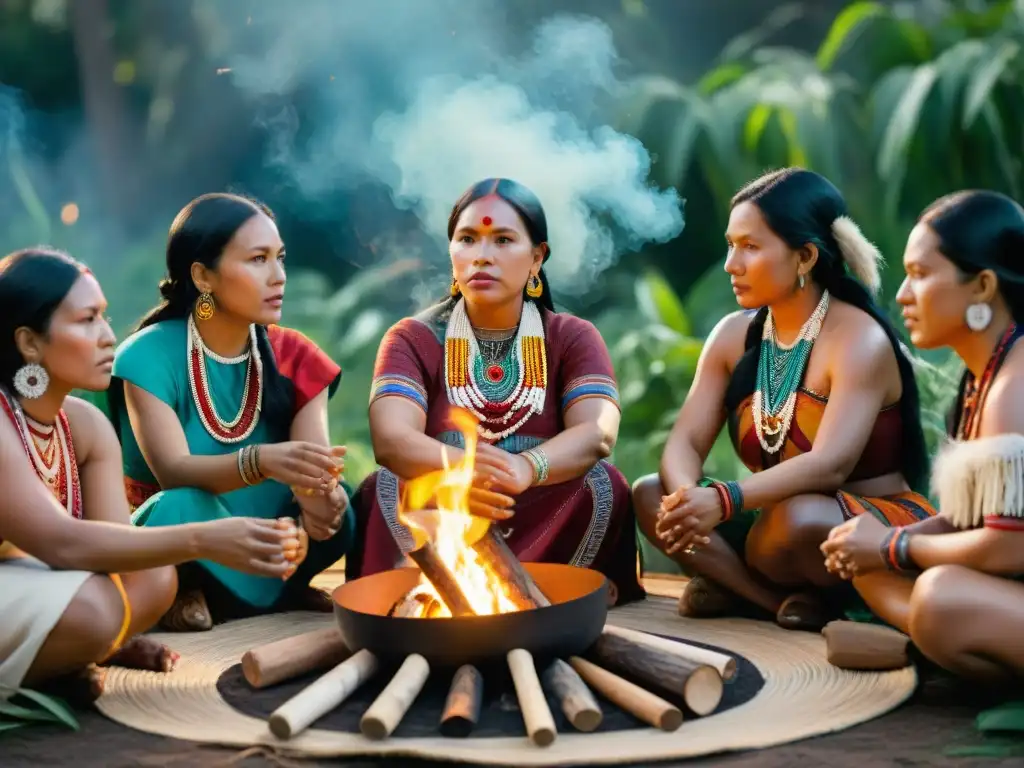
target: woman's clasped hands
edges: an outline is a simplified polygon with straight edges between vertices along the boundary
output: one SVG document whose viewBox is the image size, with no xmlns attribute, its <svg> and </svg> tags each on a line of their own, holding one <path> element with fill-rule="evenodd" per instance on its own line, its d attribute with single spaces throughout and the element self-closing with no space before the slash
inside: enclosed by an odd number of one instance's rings
<svg viewBox="0 0 1024 768">
<path fill-rule="evenodd" d="M 825 557 L 825 563 L 827 570 L 845 580 L 886 568 L 881 551 L 882 542 L 890 529 L 870 514 L 861 514 L 832 529 L 826 541 L 822 543 L 820 548 Z"/>
<path fill-rule="evenodd" d="M 667 554 L 672 555 L 680 551 L 692 554 L 701 546 L 706 546 L 710 541 L 710 534 L 722 519 L 723 511 L 720 498 L 716 489 L 693 486 L 682 486 L 673 493 L 663 497 L 656 524 L 656 532 L 660 540 L 668 545 Z"/>
</svg>

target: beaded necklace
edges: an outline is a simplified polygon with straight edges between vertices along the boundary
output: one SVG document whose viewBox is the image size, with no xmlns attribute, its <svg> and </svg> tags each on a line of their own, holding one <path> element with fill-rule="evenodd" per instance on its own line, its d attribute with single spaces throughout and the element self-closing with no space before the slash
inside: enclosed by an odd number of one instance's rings
<svg viewBox="0 0 1024 768">
<path fill-rule="evenodd" d="M 973 440 L 980 425 L 979 416 L 992 382 L 1006 358 L 1014 343 L 1022 334 L 1015 323 L 1011 323 L 995 347 L 980 378 L 976 378 L 968 371 L 965 378 L 964 394 L 957 424 L 956 437 L 960 440 Z"/>
<path fill-rule="evenodd" d="M 752 410 L 755 432 L 763 450 L 771 455 L 781 451 L 789 431 L 795 411 L 797 391 L 803 378 L 812 348 L 820 332 L 829 304 L 829 294 L 826 289 L 813 313 L 804 324 L 793 343 L 785 346 L 778 341 L 773 316 L 769 310 L 763 329 L 757 373 L 757 385 L 752 398 Z"/>
<path fill-rule="evenodd" d="M 256 340 L 255 326 L 250 326 L 250 339 L 249 350 L 234 358 L 228 358 L 218 355 L 207 348 L 195 324 L 191 314 L 188 319 L 187 346 L 188 373 L 191 394 L 202 424 L 210 436 L 222 443 L 231 444 L 243 441 L 251 435 L 258 422 L 262 404 L 263 377 L 262 364 Z M 239 412 L 231 421 L 225 422 L 217 412 L 209 389 L 206 362 L 207 357 L 224 364 L 248 363 Z"/>
<path fill-rule="evenodd" d="M 83 515 L 83 504 L 77 463 L 68 420 L 63 410 L 59 411 L 54 425 L 44 425 L 32 419 L 24 411 L 16 400 L 0 388 L 0 404 L 17 429 L 24 449 L 30 458 L 35 473 L 72 517 L 81 519 Z"/>
<path fill-rule="evenodd" d="M 449 403 L 470 411 L 478 420 L 478 433 L 483 439 L 494 442 L 513 434 L 533 415 L 542 413 L 547 393 L 547 366 L 544 328 L 540 313 L 533 302 L 524 302 L 520 324 L 508 353 L 499 359 L 485 359 L 465 308 L 465 298 L 460 298 L 451 312 L 445 335 L 445 384 Z"/>
</svg>

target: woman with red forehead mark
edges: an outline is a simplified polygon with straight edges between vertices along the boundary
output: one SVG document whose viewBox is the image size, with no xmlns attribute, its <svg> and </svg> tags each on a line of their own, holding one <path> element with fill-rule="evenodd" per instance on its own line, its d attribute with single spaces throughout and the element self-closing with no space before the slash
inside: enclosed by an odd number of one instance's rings
<svg viewBox="0 0 1024 768">
<path fill-rule="evenodd" d="M 644 596 L 637 577 L 637 545 L 628 482 L 607 460 L 615 443 L 620 419 L 616 380 L 606 345 L 591 322 L 555 311 L 542 266 L 550 254 L 546 216 L 534 193 L 509 179 L 486 179 L 468 189 L 452 208 L 447 228 L 453 272 L 449 298 L 419 315 L 401 320 L 387 332 L 379 348 L 369 407 L 372 441 L 381 469 L 364 482 L 358 493 L 358 537 L 365 544 L 347 557 L 349 579 L 394 568 L 413 547 L 412 533 L 397 519 L 402 482 L 442 468 L 445 454 L 452 463 L 460 461 L 463 438 L 450 416 L 453 407 L 469 410 L 479 420 L 476 465 L 479 483 L 515 498 L 515 516 L 499 524 L 509 546 L 521 561 L 555 562 L 599 569 L 613 585 L 611 600 L 621 603 Z"/>
</svg>

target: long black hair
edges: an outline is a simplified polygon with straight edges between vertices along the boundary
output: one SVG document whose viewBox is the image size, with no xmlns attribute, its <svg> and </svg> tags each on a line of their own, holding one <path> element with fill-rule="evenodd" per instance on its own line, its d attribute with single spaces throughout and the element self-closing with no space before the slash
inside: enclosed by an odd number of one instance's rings
<svg viewBox="0 0 1024 768">
<path fill-rule="evenodd" d="M 26 327 L 41 335 L 47 334 L 54 313 L 67 296 L 73 286 L 86 270 L 83 265 L 64 252 L 47 247 L 36 247 L 16 251 L 0 259 L 0 334 L 0 385 L 13 392 L 13 380 L 16 373 L 25 363 L 15 341 L 15 333 L 18 328 Z"/>
<path fill-rule="evenodd" d="M 928 487 L 928 453 L 919 411 L 919 395 L 914 369 L 891 322 L 878 305 L 865 285 L 849 273 L 849 265 L 833 232 L 833 225 L 837 219 L 848 215 L 844 197 L 833 184 L 819 174 L 799 168 L 787 168 L 766 174 L 741 189 L 732 199 L 732 207 L 748 201 L 757 206 L 771 230 L 794 250 L 813 244 L 818 250 L 818 258 L 811 272 L 811 279 L 837 299 L 865 311 L 883 328 L 895 352 L 902 383 L 902 395 L 899 403 L 902 425 L 902 471 L 910 486 L 919 490 Z M 753 390 L 760 351 L 760 340 L 769 310 L 765 307 L 758 311 L 748 330 L 744 353 L 736 369 L 727 399 L 732 410 Z"/>
<path fill-rule="evenodd" d="M 454 205 L 448 218 L 447 234 L 449 242 L 453 236 L 460 217 L 466 208 L 478 200 L 490 196 L 495 196 L 503 200 L 515 210 L 521 219 L 534 246 L 548 243 L 548 227 L 545 213 L 540 201 L 532 191 L 520 183 L 506 178 L 488 178 L 477 183 L 467 189 Z M 542 266 L 538 276 L 543 289 L 541 296 L 534 298 L 526 294 L 524 289 L 524 298 L 534 301 L 550 311 L 555 312 L 549 283 Z M 545 262 L 550 255 L 550 248 L 545 256 Z"/>
<path fill-rule="evenodd" d="M 941 197 L 926 208 L 918 220 L 927 226 L 938 236 L 940 252 L 954 264 L 965 282 L 985 270 L 992 270 L 998 278 L 998 290 L 1017 325 L 1024 325 L 1024 210 L 1016 201 L 1001 193 L 985 190 L 965 190 Z M 947 427 L 951 435 L 955 433 L 970 372 L 965 371 L 959 385 L 957 397 L 947 418 Z"/>
<path fill-rule="evenodd" d="M 195 198 L 179 212 L 170 226 L 166 249 L 166 274 L 159 284 L 161 301 L 145 315 L 133 333 L 161 322 L 188 318 L 200 294 L 191 276 L 192 265 L 197 262 L 210 269 L 216 269 L 225 249 L 240 228 L 254 216 L 264 215 L 274 221 L 273 213 L 263 204 L 234 194 L 212 193 Z M 295 398 L 294 384 L 279 372 L 265 326 L 256 325 L 257 346 L 263 363 L 263 386 L 262 417 L 267 419 L 275 433 L 287 430 L 292 420 Z M 111 415 L 116 421 L 123 398 L 123 389 L 119 382 L 110 389 Z"/>
</svg>

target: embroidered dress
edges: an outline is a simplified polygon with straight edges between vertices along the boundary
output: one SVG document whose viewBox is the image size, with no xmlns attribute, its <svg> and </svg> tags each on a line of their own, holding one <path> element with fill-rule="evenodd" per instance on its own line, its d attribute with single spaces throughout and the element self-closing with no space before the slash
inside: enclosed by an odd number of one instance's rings
<svg viewBox="0 0 1024 768">
<path fill-rule="evenodd" d="M 599 397 L 618 403 L 617 387 L 607 348 L 593 324 L 570 315 L 538 310 L 528 301 L 518 331 L 503 338 L 470 327 L 458 304 L 452 312 L 446 302 L 398 323 L 387 332 L 379 348 L 370 400 L 391 396 L 405 397 L 426 412 L 426 434 L 444 443 L 461 448 L 463 438 L 447 418 L 453 404 L 472 409 L 485 420 L 479 430 L 481 438 L 512 454 L 541 445 L 564 430 L 564 411 L 584 398 Z M 565 563 L 602 570 L 617 586 L 621 602 L 643 596 L 637 577 L 637 542 L 629 483 L 609 462 L 600 461 L 580 479 L 531 488 L 516 499 L 515 516 L 499 525 L 511 548 L 522 561 Z M 383 467 L 364 481 L 358 492 L 358 552 L 346 559 L 348 579 L 392 569 L 412 546 L 411 534 L 397 518 L 400 479 Z"/>
<path fill-rule="evenodd" d="M 182 426 L 192 456 L 233 454 L 246 445 L 284 442 L 290 439 L 286 429 L 275 430 L 261 417 L 263 373 L 254 334 L 248 351 L 237 358 L 223 358 L 205 348 L 199 335 L 192 335 L 190 320 L 168 320 L 149 327 L 129 337 L 117 350 L 113 372 L 114 377 L 143 389 L 172 408 Z M 195 488 L 161 490 L 140 449 L 124 406 L 111 401 L 111 407 L 119 409 L 117 421 L 122 445 L 126 490 L 134 510 L 133 522 L 138 525 L 160 526 L 209 521 L 231 515 L 269 518 L 300 515 L 290 488 L 271 479 L 219 495 Z M 341 369 L 308 338 L 296 331 L 272 325 L 267 330 L 279 372 L 295 386 L 294 414 L 326 388 L 332 396 L 340 381 Z M 270 608 L 280 596 L 286 584 L 280 579 L 247 574 L 205 560 L 197 562 L 241 601 L 256 608 Z M 343 526 L 333 538 L 324 542 L 310 541 L 308 557 L 289 583 L 311 577 L 336 562 L 346 553 L 352 537 L 352 514 L 347 514 Z"/>
</svg>

